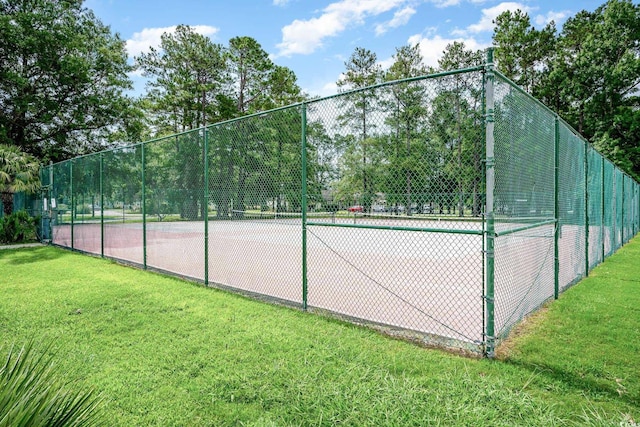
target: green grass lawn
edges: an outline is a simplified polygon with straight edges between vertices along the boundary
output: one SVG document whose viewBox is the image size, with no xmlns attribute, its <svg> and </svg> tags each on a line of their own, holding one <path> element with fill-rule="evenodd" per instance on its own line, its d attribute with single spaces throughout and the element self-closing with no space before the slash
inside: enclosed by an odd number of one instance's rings
<svg viewBox="0 0 640 427">
<path fill-rule="evenodd" d="M 187 282 L 50 247 L 0 251 L 0 357 L 4 358 L 12 342 L 21 345 L 33 338 L 44 345 L 54 341 L 57 365 L 68 377 L 98 390 L 104 398 L 101 407 L 110 426 L 198 426 L 202 425 L 273 426 L 306 425 L 423 426 L 428 425 L 503 426 L 635 426 L 640 422 L 640 239 L 635 239 L 549 306 L 525 322 L 493 361 L 468 359 L 385 337 L 371 330 L 287 308 L 270 305 Z"/>
</svg>

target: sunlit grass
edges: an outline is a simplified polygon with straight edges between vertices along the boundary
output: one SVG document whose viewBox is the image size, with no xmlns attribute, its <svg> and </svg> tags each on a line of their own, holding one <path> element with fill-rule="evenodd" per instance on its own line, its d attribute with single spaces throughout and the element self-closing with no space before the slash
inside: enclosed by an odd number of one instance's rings
<svg viewBox="0 0 640 427">
<path fill-rule="evenodd" d="M 473 360 L 391 339 L 370 330 L 287 308 L 274 306 L 175 279 L 50 247 L 0 251 L 0 343 L 25 343 L 32 339 L 56 341 L 57 362 L 73 379 L 93 386 L 103 397 L 102 407 L 111 425 L 268 425 L 369 425 L 373 426 L 438 425 L 630 425 L 640 418 L 640 356 L 639 315 L 640 241 L 633 241 L 592 273 L 590 278 L 572 288 L 541 314 L 528 321 L 525 330 L 500 351 L 500 361 Z"/>
</svg>

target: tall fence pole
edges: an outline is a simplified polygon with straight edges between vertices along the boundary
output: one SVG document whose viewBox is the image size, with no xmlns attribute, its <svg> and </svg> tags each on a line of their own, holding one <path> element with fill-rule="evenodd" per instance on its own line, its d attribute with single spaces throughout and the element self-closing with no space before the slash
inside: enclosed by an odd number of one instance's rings
<svg viewBox="0 0 640 427">
<path fill-rule="evenodd" d="M 485 123 L 486 155 L 485 163 L 486 175 L 486 200 L 485 217 L 486 225 L 485 230 L 486 249 L 485 290 L 486 318 L 485 353 L 487 357 L 493 358 L 495 349 L 495 302 L 494 298 L 495 286 L 495 266 L 494 262 L 495 246 L 494 201 L 495 172 L 494 147 L 494 79 L 493 48 L 488 48 L 487 53 L 484 82 L 486 109 Z"/>
<path fill-rule="evenodd" d="M 301 106 L 301 178 L 302 206 L 301 210 L 302 214 L 302 291 L 303 309 L 307 310 L 308 293 L 307 270 L 307 175 L 306 142 L 306 120 L 307 107 L 304 102 Z"/>
<path fill-rule="evenodd" d="M 141 194 L 142 200 L 142 213 L 143 235 L 143 267 L 146 271 L 147 267 L 147 235 L 146 212 L 146 189 L 145 178 L 146 180 L 145 171 L 146 166 L 145 157 L 145 146 L 144 142 L 141 146 L 141 172 L 142 190 Z"/>
<path fill-rule="evenodd" d="M 622 174 L 622 221 L 620 221 L 620 222 L 622 226 L 622 237 L 620 240 L 620 246 L 624 245 L 627 241 L 625 239 L 625 232 L 627 229 L 626 224 L 624 220 L 624 203 L 626 198 L 624 181 L 625 181 L 624 176 L 624 174 Z"/>
<path fill-rule="evenodd" d="M 101 151 L 99 158 L 100 162 L 99 163 L 99 172 L 100 178 L 99 176 L 100 198 L 101 215 L 100 222 L 100 231 L 101 237 L 100 235 L 101 245 L 101 257 L 104 258 L 104 180 L 104 156 Z"/>
<path fill-rule="evenodd" d="M 601 243 L 601 262 L 604 262 L 606 253 L 605 252 L 605 184 L 606 186 L 605 177 L 605 160 L 603 156 L 600 156 L 601 162 L 601 221 L 600 225 L 601 237 L 600 235 Z"/>
<path fill-rule="evenodd" d="M 559 117 L 555 114 L 554 127 L 554 217 L 555 221 L 554 238 L 554 298 L 558 300 L 559 294 L 559 251 L 560 219 L 559 196 L 559 142 L 560 138 L 559 133 Z"/>
<path fill-rule="evenodd" d="M 53 204 L 53 199 L 55 195 L 54 188 L 54 179 L 53 162 L 50 161 L 49 168 L 49 216 L 48 214 L 49 222 L 49 237 L 50 243 L 53 243 L 53 233 L 54 215 L 56 215 Z"/>
<path fill-rule="evenodd" d="M 204 283 L 207 287 L 209 283 L 209 253 L 208 249 L 209 245 L 209 221 L 208 217 L 209 215 L 208 211 L 209 203 L 209 179 L 208 172 L 209 168 L 208 161 L 208 131 L 205 125 L 203 132 L 204 132 L 203 139 L 204 137 L 203 158 L 204 176 L 203 207 L 204 233 Z"/>
<path fill-rule="evenodd" d="M 73 158 L 69 162 L 69 176 L 70 176 L 69 180 L 70 184 L 70 198 L 71 206 L 70 205 L 71 222 L 70 220 L 71 226 L 70 234 L 71 236 L 71 249 L 74 250 L 74 221 L 75 203 L 73 187 Z"/>
<path fill-rule="evenodd" d="M 585 276 L 589 277 L 589 270 L 590 266 L 589 259 L 589 194 L 588 187 L 589 165 L 589 161 L 588 157 L 589 153 L 589 146 L 587 142 L 583 140 L 584 148 L 584 213 L 585 235 Z"/>
</svg>

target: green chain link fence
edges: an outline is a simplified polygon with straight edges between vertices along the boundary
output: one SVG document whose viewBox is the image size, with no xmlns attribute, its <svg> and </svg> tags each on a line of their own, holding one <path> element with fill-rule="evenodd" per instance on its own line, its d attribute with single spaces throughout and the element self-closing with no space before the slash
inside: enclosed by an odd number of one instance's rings
<svg viewBox="0 0 640 427">
<path fill-rule="evenodd" d="M 43 168 L 51 243 L 185 277 L 211 285 L 368 324 L 392 334 L 492 356 L 496 346 L 522 318 L 576 282 L 639 231 L 639 186 L 591 147 L 557 116 L 495 70 L 489 54 L 487 65 L 389 83 L 306 102 L 130 146 L 81 157 Z"/>
</svg>

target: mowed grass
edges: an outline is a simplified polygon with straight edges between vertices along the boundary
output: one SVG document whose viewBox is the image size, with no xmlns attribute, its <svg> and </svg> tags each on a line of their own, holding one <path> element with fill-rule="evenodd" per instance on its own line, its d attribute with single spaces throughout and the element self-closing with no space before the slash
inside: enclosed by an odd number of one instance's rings
<svg viewBox="0 0 640 427">
<path fill-rule="evenodd" d="M 525 322 L 499 352 L 498 361 L 470 359 L 388 338 L 371 330 L 284 307 L 274 306 L 198 285 L 51 247 L 0 251 L 0 355 L 3 359 L 12 343 L 20 345 L 32 339 L 45 344 L 53 340 L 59 369 L 82 386 L 95 387 L 103 397 L 102 409 L 110 426 L 330 426 L 337 425 L 370 426 L 482 425 L 491 426 L 633 426 L 640 422 L 640 239 L 635 239 L 549 306 Z"/>
</svg>

